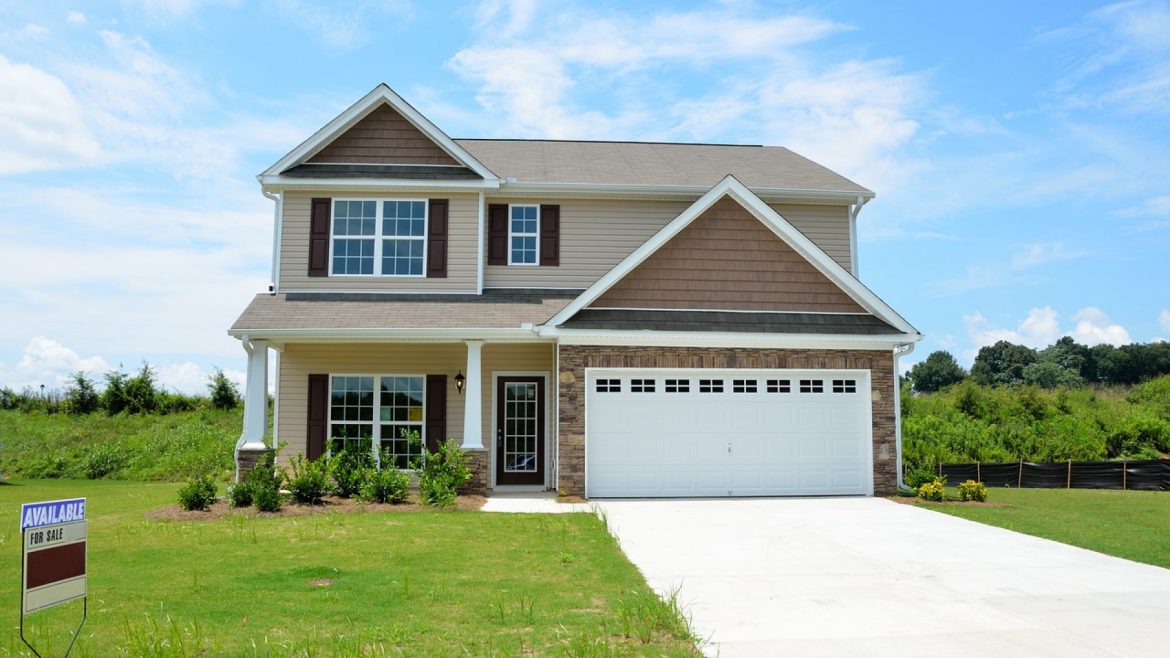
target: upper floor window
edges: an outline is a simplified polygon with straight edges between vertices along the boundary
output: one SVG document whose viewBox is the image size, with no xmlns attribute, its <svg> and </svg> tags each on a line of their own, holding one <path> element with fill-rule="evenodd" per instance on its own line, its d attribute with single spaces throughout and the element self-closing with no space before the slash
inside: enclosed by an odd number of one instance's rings
<svg viewBox="0 0 1170 658">
<path fill-rule="evenodd" d="M 539 243 L 539 205 L 510 205 L 509 210 L 509 265 L 535 265 L 539 263 L 538 247 Z"/>
<path fill-rule="evenodd" d="M 427 227 L 427 202 L 420 200 L 333 200 L 331 275 L 424 276 Z"/>
</svg>

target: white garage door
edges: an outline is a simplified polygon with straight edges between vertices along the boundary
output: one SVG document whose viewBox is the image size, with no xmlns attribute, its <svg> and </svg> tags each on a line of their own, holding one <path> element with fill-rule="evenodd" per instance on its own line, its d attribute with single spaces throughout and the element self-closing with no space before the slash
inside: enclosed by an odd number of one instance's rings
<svg viewBox="0 0 1170 658">
<path fill-rule="evenodd" d="M 842 495 L 872 495 L 872 456 L 869 371 L 791 370 L 587 370 L 586 419 L 586 494 L 591 497 Z"/>
</svg>

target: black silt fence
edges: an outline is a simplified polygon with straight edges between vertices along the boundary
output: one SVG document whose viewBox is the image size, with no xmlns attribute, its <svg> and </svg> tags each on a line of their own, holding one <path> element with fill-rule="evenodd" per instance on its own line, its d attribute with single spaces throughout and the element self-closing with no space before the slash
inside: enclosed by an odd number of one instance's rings
<svg viewBox="0 0 1170 658">
<path fill-rule="evenodd" d="M 1046 488 L 1078 488 L 1151 490 L 1170 491 L 1170 460 L 1144 460 L 1134 461 L 1039 463 L 1023 462 L 1005 463 L 945 464 L 938 466 L 938 473 L 952 485 L 969 480 L 976 480 L 993 487 Z"/>
</svg>

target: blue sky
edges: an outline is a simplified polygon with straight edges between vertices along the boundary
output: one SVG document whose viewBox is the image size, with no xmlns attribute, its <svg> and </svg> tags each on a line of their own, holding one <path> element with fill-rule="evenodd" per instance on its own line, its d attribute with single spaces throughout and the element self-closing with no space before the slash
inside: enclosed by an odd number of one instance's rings
<svg viewBox="0 0 1170 658">
<path fill-rule="evenodd" d="M 244 353 L 224 332 L 253 294 L 267 288 L 271 251 L 271 203 L 260 195 L 254 176 L 380 82 L 388 83 L 452 136 L 705 141 L 786 145 L 878 192 L 860 215 L 860 277 L 927 335 L 910 362 L 946 348 L 968 365 L 978 347 L 1002 338 L 1041 347 L 1068 333 L 1084 343 L 1147 341 L 1170 337 L 1170 29 L 1167 2 L 796 3 L 506 2 L 125 0 L 111 3 L 0 2 L 0 386 L 60 385 L 69 372 L 153 363 L 167 387 L 198 392 L 213 365 L 241 377 Z"/>
</svg>

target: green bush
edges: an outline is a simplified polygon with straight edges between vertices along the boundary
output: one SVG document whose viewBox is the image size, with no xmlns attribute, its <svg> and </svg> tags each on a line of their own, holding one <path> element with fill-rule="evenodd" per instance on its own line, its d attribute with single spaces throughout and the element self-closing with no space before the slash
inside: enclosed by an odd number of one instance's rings
<svg viewBox="0 0 1170 658">
<path fill-rule="evenodd" d="M 82 371 L 78 371 L 71 376 L 72 384 L 66 392 L 65 402 L 66 408 L 70 414 L 77 415 L 91 414 L 100 408 L 100 396 L 93 381 Z"/>
<path fill-rule="evenodd" d="M 233 508 L 243 508 L 250 507 L 253 503 L 253 489 L 245 480 L 227 487 L 227 494 L 230 504 Z"/>
<path fill-rule="evenodd" d="M 126 456 L 115 445 L 99 447 L 85 456 L 84 463 L 85 476 L 89 479 L 99 479 L 115 475 L 124 468 L 128 460 Z"/>
<path fill-rule="evenodd" d="M 988 489 L 984 483 L 972 480 L 968 480 L 958 485 L 958 493 L 960 501 L 969 502 L 967 501 L 984 502 L 988 499 Z"/>
<path fill-rule="evenodd" d="M 423 451 L 425 456 L 420 465 L 416 459 L 415 468 L 418 474 L 420 495 L 423 501 L 431 506 L 442 507 L 450 505 L 456 498 L 459 490 L 471 477 L 471 472 L 467 465 L 467 456 L 456 441 L 449 439 L 440 444 L 436 452 Z"/>
<path fill-rule="evenodd" d="M 361 486 L 367 470 L 373 466 L 371 442 L 366 442 L 360 441 L 346 441 L 344 446 L 332 455 L 333 471 L 333 478 L 336 484 L 335 491 L 339 497 L 348 498 L 358 495 Z"/>
<path fill-rule="evenodd" d="M 906 470 L 903 479 L 906 486 L 912 489 L 918 489 L 921 485 L 932 481 L 937 477 L 935 473 L 928 469 L 920 468 Z"/>
<path fill-rule="evenodd" d="M 216 486 L 210 477 L 202 476 L 192 480 L 179 489 L 178 496 L 180 507 L 185 510 L 208 510 L 216 498 Z"/>
<path fill-rule="evenodd" d="M 945 478 L 936 478 L 930 482 L 925 483 L 918 487 L 917 496 L 921 499 L 930 501 L 941 502 L 944 500 L 945 492 Z"/>
<path fill-rule="evenodd" d="M 209 376 L 208 390 L 211 404 L 213 408 L 226 410 L 236 408 L 240 403 L 240 395 L 237 385 L 227 378 L 221 367 L 216 367 Z"/>
<path fill-rule="evenodd" d="M 358 494 L 359 499 L 366 502 L 387 503 L 400 503 L 406 499 L 410 481 L 410 473 L 389 466 L 380 470 L 373 468 L 367 468 L 362 473 L 363 477 Z"/>
<path fill-rule="evenodd" d="M 283 502 L 283 497 L 279 490 L 275 488 L 266 487 L 257 489 L 253 492 L 253 502 L 259 512 L 276 512 L 281 509 Z"/>
<path fill-rule="evenodd" d="M 315 460 L 307 460 L 303 454 L 297 453 L 291 461 L 291 475 L 286 475 L 289 491 L 296 502 L 302 504 L 319 504 L 323 498 L 331 489 L 330 482 L 332 471 L 331 459 L 327 456 L 323 456 Z"/>
</svg>

